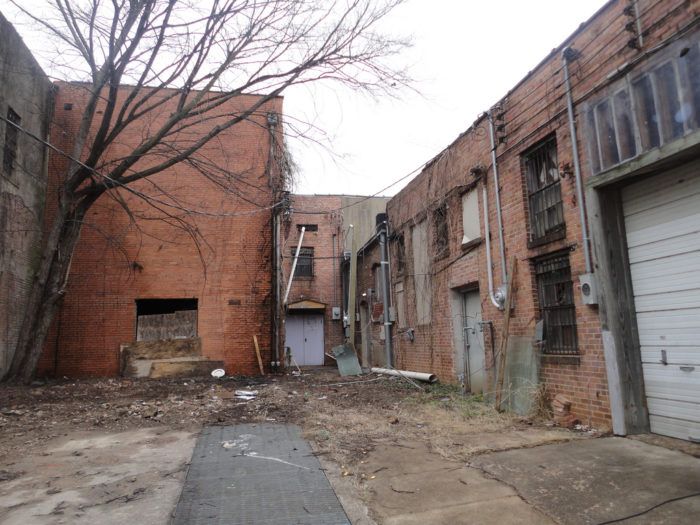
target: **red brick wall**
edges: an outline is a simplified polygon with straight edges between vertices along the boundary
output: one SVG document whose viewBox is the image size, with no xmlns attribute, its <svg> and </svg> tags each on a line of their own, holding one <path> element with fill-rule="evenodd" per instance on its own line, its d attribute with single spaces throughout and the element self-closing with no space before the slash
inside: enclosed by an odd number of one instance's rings
<svg viewBox="0 0 700 525">
<path fill-rule="evenodd" d="M 271 361 L 271 216 L 272 192 L 265 169 L 269 147 L 265 111 L 282 111 L 282 99 L 278 98 L 267 104 L 257 116 L 228 130 L 201 150 L 201 154 L 235 175 L 231 184 L 225 191 L 186 164 L 180 164 L 132 186 L 137 190 L 158 195 L 157 186 L 187 207 L 206 212 L 188 218 L 199 239 L 197 244 L 188 232 L 164 220 L 162 213 L 125 191 L 120 194 L 134 214 L 135 222 L 109 194 L 102 196 L 88 214 L 72 264 L 67 292 L 39 366 L 41 373 L 72 376 L 106 376 L 118 374 L 119 345 L 135 340 L 136 298 L 198 298 L 198 332 L 205 357 L 223 360 L 228 374 L 256 374 L 258 369 L 253 343 L 253 334 L 258 336 L 265 366 Z M 69 152 L 86 97 L 85 87 L 59 83 L 52 141 Z M 166 103 L 152 121 L 127 129 L 109 153 L 114 156 L 122 155 L 140 141 L 151 125 L 166 117 L 172 108 Z M 50 192 L 54 192 L 66 168 L 65 159 L 52 153 Z M 231 111 L 240 111 L 255 99 L 251 96 L 242 96 L 229 103 Z M 192 127 L 191 132 L 204 132 L 211 124 Z M 64 103 L 73 103 L 71 112 L 64 109 Z M 49 202 L 48 218 L 56 205 Z"/>
<path fill-rule="evenodd" d="M 292 216 L 289 221 L 283 221 L 282 234 L 283 277 L 282 284 L 282 294 L 286 290 L 293 259 L 292 252 L 297 247 L 300 233 L 298 224 L 318 224 L 318 232 L 305 231 L 302 247 L 314 247 L 314 274 L 312 278 L 298 276 L 294 278 L 287 303 L 292 303 L 302 300 L 312 300 L 326 304 L 324 312 L 324 336 L 325 352 L 329 353 L 332 347 L 343 343 L 344 337 L 342 321 L 332 319 L 332 307 L 342 305 L 342 296 L 340 276 L 340 266 L 343 242 L 342 221 L 339 209 L 341 205 L 341 197 L 333 195 L 291 195 Z M 332 364 L 332 360 L 326 359 L 326 364 Z"/>
<path fill-rule="evenodd" d="M 393 275 L 393 280 L 404 279 L 409 326 L 414 326 L 415 298 L 411 272 L 410 228 L 427 215 L 429 222 L 432 210 L 444 200 L 448 202 L 451 234 L 449 255 L 431 264 L 433 318 L 429 326 L 416 327 L 415 343 L 399 337 L 397 347 L 397 367 L 435 372 L 444 380 L 454 379 L 452 332 L 449 317 L 449 289 L 474 281 L 478 282 L 481 293 L 483 319 L 493 321 L 498 345 L 504 315 L 489 300 L 483 244 L 464 256 L 458 244 L 462 234 L 460 218 L 461 206 L 451 193 L 471 181 L 469 173 L 474 166 L 491 166 L 487 122 L 482 118 L 436 157 L 431 164 L 389 203 L 388 211 L 394 232 L 404 232 L 408 264 L 406 276 Z M 521 167 L 521 154 L 547 135 L 556 134 L 559 166 L 572 165 L 571 141 L 568 129 L 559 47 L 500 101 L 505 114 L 505 143 L 497 147 L 506 251 L 506 257 L 516 256 L 518 264 L 514 311 L 510 326 L 511 335 L 532 337 L 539 313 L 536 301 L 535 281 L 531 259 L 568 248 L 573 282 L 585 271 L 579 211 L 573 175 L 566 177 L 561 184 L 566 224 L 566 238 L 534 249 L 528 248 L 527 194 Z M 579 355 L 577 360 L 544 358 L 540 377 L 552 395 L 562 392 L 572 399 L 572 412 L 584 423 L 603 428 L 610 427 L 610 411 L 598 313 L 597 308 L 583 305 L 577 286 L 575 292 Z M 641 55 L 627 44 L 634 36 L 624 28 L 631 20 L 622 11 L 630 2 L 612 1 L 565 42 L 582 54 L 571 66 L 573 91 L 576 104 L 584 102 L 609 82 L 609 75 Z M 644 0 L 639 2 L 645 49 L 650 49 L 698 16 L 700 1 Z M 496 283 L 500 285 L 500 266 L 493 172 L 489 167 L 487 176 L 492 242 L 493 265 Z M 579 116 L 578 128 L 584 178 L 590 174 L 582 137 L 584 127 Z M 487 365 L 490 342 L 486 339 Z"/>
</svg>

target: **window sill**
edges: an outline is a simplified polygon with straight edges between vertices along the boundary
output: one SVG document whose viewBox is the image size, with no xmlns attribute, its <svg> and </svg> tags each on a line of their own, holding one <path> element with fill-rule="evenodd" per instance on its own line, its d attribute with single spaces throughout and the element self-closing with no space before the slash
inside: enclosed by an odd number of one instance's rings
<svg viewBox="0 0 700 525">
<path fill-rule="evenodd" d="M 581 355 L 579 354 L 567 354 L 545 353 L 541 353 L 542 361 L 543 364 L 551 364 L 574 365 L 580 365 Z"/>
<path fill-rule="evenodd" d="M 560 230 L 552 232 L 548 234 L 543 237 L 533 240 L 528 240 L 528 248 L 530 249 L 534 248 L 562 239 L 566 237 L 566 230 L 564 226 Z"/>
<path fill-rule="evenodd" d="M 471 249 L 475 247 L 480 245 L 482 241 L 482 237 L 477 237 L 461 244 L 461 248 L 463 252 Z"/>
<path fill-rule="evenodd" d="M 314 279 L 314 276 L 299 276 L 297 275 L 293 278 L 300 281 L 310 281 Z"/>
</svg>

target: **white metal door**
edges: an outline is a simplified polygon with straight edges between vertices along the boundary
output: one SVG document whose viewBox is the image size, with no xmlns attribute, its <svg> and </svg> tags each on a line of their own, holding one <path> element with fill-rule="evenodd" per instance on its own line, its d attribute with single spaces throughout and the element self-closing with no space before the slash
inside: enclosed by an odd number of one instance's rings
<svg viewBox="0 0 700 525">
<path fill-rule="evenodd" d="M 464 335 L 463 339 L 465 356 L 462 360 L 463 364 L 466 360 L 467 367 L 464 371 L 465 377 L 465 384 L 471 393 L 482 393 L 484 386 L 484 374 L 485 358 L 483 338 L 480 296 L 478 290 L 464 293 L 462 296 L 463 318 L 463 325 Z"/>
<path fill-rule="evenodd" d="M 623 206 L 638 329 L 640 341 L 645 388 L 652 432 L 684 439 L 700 440 L 700 163 L 693 163 L 626 187 L 623 191 Z"/>
<path fill-rule="evenodd" d="M 285 322 L 285 346 L 290 349 L 293 359 L 301 366 L 300 360 L 304 360 L 304 317 L 299 315 L 287 315 Z"/>
<path fill-rule="evenodd" d="M 306 315 L 288 315 L 285 322 L 285 346 L 290 348 L 294 361 L 300 366 L 307 366 L 322 365 L 324 361 L 323 320 L 323 315 L 311 314 L 313 315 L 304 314 Z"/>
<path fill-rule="evenodd" d="M 324 359 L 324 339 L 323 334 L 324 330 L 323 315 L 304 315 L 304 349 L 304 365 L 323 365 Z"/>
</svg>

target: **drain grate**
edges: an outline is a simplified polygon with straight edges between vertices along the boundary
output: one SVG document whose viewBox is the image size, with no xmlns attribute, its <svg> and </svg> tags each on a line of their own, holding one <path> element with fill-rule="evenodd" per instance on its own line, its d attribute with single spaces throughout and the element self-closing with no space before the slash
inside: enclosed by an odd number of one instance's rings
<svg viewBox="0 0 700 525">
<path fill-rule="evenodd" d="M 172 521 L 174 525 L 224 524 L 229 525 L 289 525 L 293 524 L 322 525 L 350 525 L 349 520 L 308 444 L 301 438 L 299 428 L 292 425 L 258 424 L 243 424 L 234 426 L 205 428 L 196 444 L 183 490 Z"/>
</svg>

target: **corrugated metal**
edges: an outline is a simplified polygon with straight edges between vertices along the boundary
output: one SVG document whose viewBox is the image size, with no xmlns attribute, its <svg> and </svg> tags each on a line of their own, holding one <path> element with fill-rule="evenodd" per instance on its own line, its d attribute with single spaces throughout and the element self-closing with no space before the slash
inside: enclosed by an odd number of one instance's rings
<svg viewBox="0 0 700 525">
<path fill-rule="evenodd" d="M 695 163 L 634 184 L 623 190 L 623 203 L 632 280 L 640 341 L 646 394 L 652 432 L 686 439 L 700 439 L 700 164 Z"/>
</svg>

